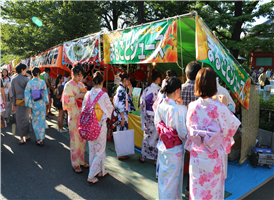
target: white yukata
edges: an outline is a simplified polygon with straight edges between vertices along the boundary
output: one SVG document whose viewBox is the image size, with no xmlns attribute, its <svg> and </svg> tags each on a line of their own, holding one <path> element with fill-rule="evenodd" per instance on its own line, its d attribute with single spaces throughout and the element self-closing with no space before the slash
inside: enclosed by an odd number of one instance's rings
<svg viewBox="0 0 274 200">
<path fill-rule="evenodd" d="M 100 121 L 98 121 L 100 128 L 101 126 L 101 130 L 100 134 L 96 140 L 92 141 L 88 141 L 89 147 L 89 173 L 88 178 L 92 179 L 94 177 L 99 173 L 102 172 L 102 175 L 106 174 L 105 173 L 105 169 L 104 165 L 106 156 L 105 150 L 106 146 L 107 126 L 106 122 L 107 118 L 110 118 L 113 110 L 113 106 L 111 102 L 107 93 L 104 93 L 94 106 L 97 118 L 99 117 L 96 111 L 97 109 L 101 110 L 103 114 L 102 115 Z M 92 88 L 91 91 L 86 93 L 86 94 L 83 101 L 82 108 L 82 112 L 87 104 L 87 101 L 89 97 L 89 93 L 90 93 L 90 100 L 91 104 L 99 93 L 99 92 L 103 91 L 99 88 Z"/>
<path fill-rule="evenodd" d="M 160 139 L 157 146 L 158 150 L 158 160 L 159 168 L 158 181 L 158 185 L 159 199 L 162 200 L 178 199 L 182 199 L 183 178 L 184 158 L 184 146 L 186 138 L 187 133 L 186 124 L 186 118 L 187 110 L 184 106 L 178 105 L 173 99 L 164 98 L 162 102 L 158 107 L 155 113 L 155 117 L 154 121 L 156 127 L 162 121 L 165 123 L 166 127 L 170 127 L 177 131 L 179 138 L 182 140 L 182 144 L 166 150 L 166 148 L 163 142 Z"/>
<path fill-rule="evenodd" d="M 141 107 L 140 111 L 141 113 L 141 121 L 142 131 L 144 131 L 144 135 L 143 139 L 141 157 L 148 159 L 156 160 L 158 154 L 157 145 L 159 137 L 159 135 L 156 129 L 154 122 L 154 116 L 155 114 L 152 108 L 153 104 L 155 101 L 157 97 L 158 91 L 159 93 L 160 88 L 157 84 L 153 83 L 150 86 L 145 89 L 141 97 L 141 103 L 140 101 Z"/>
<path fill-rule="evenodd" d="M 184 148 L 190 151 L 190 166 L 189 170 L 190 178 L 190 200 L 199 199 L 217 199 L 219 200 L 224 199 L 225 170 L 225 154 L 230 154 L 231 147 L 234 143 L 233 136 L 241 123 L 229 110 L 225 105 L 210 98 L 205 99 L 199 98 L 199 99 L 189 104 L 187 118 L 187 131 L 188 129 L 187 141 Z"/>
</svg>

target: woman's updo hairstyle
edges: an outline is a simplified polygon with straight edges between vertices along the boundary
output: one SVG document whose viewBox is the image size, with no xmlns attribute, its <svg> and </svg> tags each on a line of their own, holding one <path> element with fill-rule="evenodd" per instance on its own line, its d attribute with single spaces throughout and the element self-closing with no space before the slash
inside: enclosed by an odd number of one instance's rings
<svg viewBox="0 0 274 200">
<path fill-rule="evenodd" d="M 120 79 L 120 82 L 123 82 L 124 79 L 129 79 L 130 78 L 129 74 L 125 73 L 119 73 L 119 75 L 118 75 Z"/>
<path fill-rule="evenodd" d="M 100 71 L 96 71 L 94 75 L 93 76 L 93 81 L 95 85 L 99 85 L 103 82 L 104 78 L 104 73 Z"/>
<path fill-rule="evenodd" d="M 41 70 L 38 68 L 36 67 L 32 69 L 32 75 L 34 76 L 38 76 L 36 75 L 41 74 Z"/>
<path fill-rule="evenodd" d="M 85 72 L 80 63 L 77 63 L 72 69 L 73 74 L 75 75 L 79 75 L 80 73 L 80 71 L 82 75 L 85 76 Z"/>
<path fill-rule="evenodd" d="M 172 70 L 168 70 L 167 72 L 166 70 L 166 79 L 170 78 L 171 77 L 177 77 L 177 73 L 176 72 Z"/>
<path fill-rule="evenodd" d="M 167 79 L 166 84 L 160 91 L 162 94 L 166 94 L 167 95 L 172 93 L 178 89 L 181 88 L 181 80 L 179 78 L 175 77 L 171 77 Z"/>
<path fill-rule="evenodd" d="M 161 77 L 161 73 L 159 72 L 154 69 L 153 68 L 151 78 L 154 83 L 157 79 L 157 78 L 161 78 L 159 79 L 163 78 Z"/>
</svg>

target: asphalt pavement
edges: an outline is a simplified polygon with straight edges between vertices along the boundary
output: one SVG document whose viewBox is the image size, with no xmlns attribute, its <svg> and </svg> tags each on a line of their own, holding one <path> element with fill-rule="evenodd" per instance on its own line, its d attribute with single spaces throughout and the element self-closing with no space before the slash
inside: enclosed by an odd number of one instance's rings
<svg viewBox="0 0 274 200">
<path fill-rule="evenodd" d="M 88 173 L 88 169 L 83 169 L 83 173 L 79 174 L 75 173 L 71 167 L 69 147 L 69 140 L 52 128 L 47 129 L 43 148 L 35 144 L 35 137 L 34 133 L 30 133 L 31 141 L 27 142 L 23 145 L 18 145 L 19 137 L 14 137 L 11 132 L 11 124 L 6 128 L 1 130 L 1 199 L 95 199 L 152 199 L 140 191 L 129 183 L 110 171 L 110 175 L 100 179 L 96 185 L 89 186 L 87 182 Z M 88 163 L 88 154 L 86 152 L 85 159 Z"/>
<path fill-rule="evenodd" d="M 87 184 L 88 170 L 83 168 L 83 173 L 79 174 L 75 173 L 71 167 L 69 145 L 69 138 L 68 133 L 62 134 L 56 131 L 56 120 L 52 120 L 48 123 L 53 126 L 46 130 L 46 136 L 43 147 L 35 145 L 35 136 L 33 132 L 30 133 L 31 141 L 27 142 L 23 145 L 18 145 L 19 140 L 19 136 L 13 136 L 11 130 L 11 124 L 6 128 L 1 130 L 1 199 L 90 199 L 97 200 L 109 199 L 113 200 L 118 199 L 136 200 L 147 199 L 156 199 L 158 195 L 157 181 L 154 175 L 155 169 L 153 163 L 146 162 L 142 164 L 137 161 L 138 153 L 127 161 L 123 162 L 117 160 L 114 150 L 113 143 L 109 142 L 106 150 L 107 154 L 106 165 L 110 175 L 100 179 L 98 183 L 91 186 Z M 274 178 L 267 183 L 243 199 L 247 200 L 274 200 Z M 86 152 L 85 157 L 86 162 L 88 162 L 88 155 Z"/>
</svg>

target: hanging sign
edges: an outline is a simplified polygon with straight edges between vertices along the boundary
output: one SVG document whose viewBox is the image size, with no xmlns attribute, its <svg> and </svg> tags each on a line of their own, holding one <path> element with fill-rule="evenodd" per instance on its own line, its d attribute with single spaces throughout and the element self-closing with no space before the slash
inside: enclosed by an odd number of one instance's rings
<svg viewBox="0 0 274 200">
<path fill-rule="evenodd" d="M 89 62 L 94 61 L 98 61 L 99 57 L 99 48 L 100 36 L 101 35 L 97 34 L 96 35 L 83 38 L 80 39 L 76 41 L 63 42 L 63 54 L 62 63 L 65 64 L 70 64 L 78 62 L 81 63 Z"/>
<path fill-rule="evenodd" d="M 177 19 L 160 22 L 131 29 L 109 33 L 103 35 L 104 62 L 111 64 L 126 64 L 149 63 L 155 62 L 158 63 L 162 63 L 177 62 Z"/>
<path fill-rule="evenodd" d="M 31 68 L 38 67 L 60 67 L 61 63 L 62 55 L 62 46 L 58 46 L 58 47 L 48 50 L 35 57 L 32 57 L 30 61 L 30 66 Z"/>
<path fill-rule="evenodd" d="M 139 101 L 141 93 L 141 90 L 143 89 L 139 88 L 135 88 L 135 86 L 132 90 L 133 102 L 134 107 L 137 108 L 139 107 Z"/>
<path fill-rule="evenodd" d="M 247 109 L 249 108 L 249 104 L 250 90 L 251 80 L 248 75 L 234 60 L 230 54 L 226 50 L 218 40 L 207 27 L 197 15 L 196 18 L 196 51 L 197 61 L 209 64 L 216 72 L 222 79 L 231 90 L 235 96 L 243 106 Z"/>
</svg>

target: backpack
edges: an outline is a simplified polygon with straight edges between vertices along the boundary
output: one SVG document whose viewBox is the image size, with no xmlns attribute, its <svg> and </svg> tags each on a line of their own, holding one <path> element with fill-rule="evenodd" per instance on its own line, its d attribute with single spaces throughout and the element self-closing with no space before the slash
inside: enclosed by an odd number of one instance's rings
<svg viewBox="0 0 274 200">
<path fill-rule="evenodd" d="M 103 91 L 100 91 L 92 103 L 90 101 L 90 94 L 89 92 L 88 98 L 87 105 L 81 113 L 78 121 L 78 131 L 81 137 L 86 140 L 91 141 L 93 141 L 97 139 L 100 134 L 101 130 L 101 129 L 98 122 L 95 111 L 95 105 L 104 93 Z"/>
</svg>

